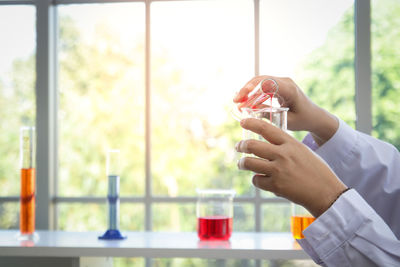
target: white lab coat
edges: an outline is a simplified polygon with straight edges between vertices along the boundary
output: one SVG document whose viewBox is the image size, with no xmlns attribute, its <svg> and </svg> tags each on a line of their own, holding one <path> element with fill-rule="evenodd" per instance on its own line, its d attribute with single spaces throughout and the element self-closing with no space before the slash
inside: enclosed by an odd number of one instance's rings
<svg viewBox="0 0 400 267">
<path fill-rule="evenodd" d="M 324 266 L 400 266 L 400 153 L 394 146 L 354 130 L 339 119 L 339 128 L 332 138 L 319 148 L 313 141 L 310 134 L 302 141 L 324 159 L 340 179 L 349 187 L 353 188 L 342 195 L 334 204 L 303 232 L 305 238 L 298 241 L 302 247 L 311 257 L 315 262 Z"/>
</svg>

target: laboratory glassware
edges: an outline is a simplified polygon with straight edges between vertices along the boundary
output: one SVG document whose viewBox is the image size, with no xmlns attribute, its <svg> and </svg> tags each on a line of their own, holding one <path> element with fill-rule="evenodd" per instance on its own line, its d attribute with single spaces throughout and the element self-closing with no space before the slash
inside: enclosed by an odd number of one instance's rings
<svg viewBox="0 0 400 267">
<path fill-rule="evenodd" d="M 315 219 L 310 213 L 310 212 L 303 207 L 297 204 L 292 203 L 291 205 L 292 213 L 290 222 L 291 228 L 291 232 L 293 236 L 293 238 L 298 239 L 300 239 L 304 238 L 303 232 L 309 225 L 313 223 Z"/>
<path fill-rule="evenodd" d="M 218 241 L 228 240 L 231 236 L 233 228 L 233 199 L 235 195 L 235 191 L 231 189 L 196 189 L 198 197 L 197 202 L 197 229 L 199 240 Z"/>
<path fill-rule="evenodd" d="M 119 198 L 120 176 L 119 177 L 120 167 L 119 157 L 120 151 L 118 150 L 112 149 L 107 152 L 106 168 L 106 172 L 108 181 L 108 193 L 107 197 L 108 209 L 108 230 L 101 236 L 98 238 L 105 240 L 125 239 L 127 237 L 123 236 L 119 230 L 119 206 L 120 202 Z"/>
<path fill-rule="evenodd" d="M 20 131 L 20 177 L 21 181 L 20 194 L 20 231 L 17 237 L 20 240 L 33 241 L 37 240 L 39 236 L 35 231 L 35 213 L 36 191 L 36 179 L 34 162 L 35 162 L 35 127 L 29 127 L 23 126 Z"/>
</svg>

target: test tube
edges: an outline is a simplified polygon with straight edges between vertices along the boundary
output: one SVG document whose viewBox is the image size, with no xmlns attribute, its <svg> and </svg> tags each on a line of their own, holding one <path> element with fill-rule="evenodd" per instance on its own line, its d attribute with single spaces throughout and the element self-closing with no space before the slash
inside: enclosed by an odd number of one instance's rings
<svg viewBox="0 0 400 267">
<path fill-rule="evenodd" d="M 116 239 L 122 239 L 127 238 L 121 234 L 118 228 L 119 228 L 119 184 L 120 180 L 119 171 L 120 173 L 119 159 L 120 151 L 113 149 L 107 152 L 106 166 L 106 170 L 108 182 L 108 192 L 107 196 L 108 208 L 108 229 L 103 236 L 101 236 L 98 238 L 107 240 Z"/>
<path fill-rule="evenodd" d="M 24 240 L 34 240 L 38 237 L 35 233 L 35 199 L 36 183 L 35 178 L 34 155 L 34 139 L 35 127 L 22 127 L 20 131 L 20 164 L 21 168 L 20 175 L 21 179 L 20 198 L 20 232 L 17 239 Z"/>
</svg>

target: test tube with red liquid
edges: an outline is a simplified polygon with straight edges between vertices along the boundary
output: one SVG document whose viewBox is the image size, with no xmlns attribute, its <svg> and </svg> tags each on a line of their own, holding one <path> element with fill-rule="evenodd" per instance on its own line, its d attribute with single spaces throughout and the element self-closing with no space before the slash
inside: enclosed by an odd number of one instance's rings
<svg viewBox="0 0 400 267">
<path fill-rule="evenodd" d="M 36 186 L 34 161 L 34 143 L 35 127 L 22 127 L 20 131 L 20 163 L 21 167 L 20 174 L 21 178 L 20 197 L 20 232 L 18 236 L 18 240 L 35 240 L 39 237 L 35 232 L 35 200 Z"/>
<path fill-rule="evenodd" d="M 217 189 L 204 189 L 202 190 L 198 189 L 197 192 L 198 196 L 197 205 L 197 230 L 199 239 L 203 241 L 221 241 L 228 240 L 231 236 L 233 228 L 233 199 L 235 194 L 235 190 Z"/>
<path fill-rule="evenodd" d="M 108 209 L 108 230 L 98 239 L 108 240 L 125 239 L 127 236 L 123 236 L 119 230 L 119 206 L 120 202 L 119 199 L 120 175 L 119 177 L 120 167 L 119 157 L 120 151 L 113 149 L 107 152 L 106 166 L 106 170 L 108 183 L 108 193 L 107 197 Z"/>
</svg>

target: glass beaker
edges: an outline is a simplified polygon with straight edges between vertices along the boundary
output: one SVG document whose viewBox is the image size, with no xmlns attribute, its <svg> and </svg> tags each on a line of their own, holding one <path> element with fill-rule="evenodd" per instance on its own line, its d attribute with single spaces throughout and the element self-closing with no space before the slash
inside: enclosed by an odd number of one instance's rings
<svg viewBox="0 0 400 267">
<path fill-rule="evenodd" d="M 241 114 L 242 118 L 256 118 L 268 122 L 285 131 L 287 130 L 287 113 L 290 108 L 280 107 L 266 107 L 264 108 L 258 109 L 246 108 L 242 108 Z M 264 140 L 262 137 L 249 130 L 243 130 L 243 139 L 253 139 Z"/>
<path fill-rule="evenodd" d="M 197 189 L 198 198 L 197 203 L 197 229 L 199 240 L 229 240 L 232 233 L 233 225 L 233 199 L 236 191 L 228 189 Z"/>
<path fill-rule="evenodd" d="M 295 239 L 300 239 L 304 238 L 303 231 L 311 224 L 315 221 L 315 218 L 310 214 L 308 210 L 301 206 L 297 204 L 292 203 L 291 229 L 292 234 Z"/>
</svg>

